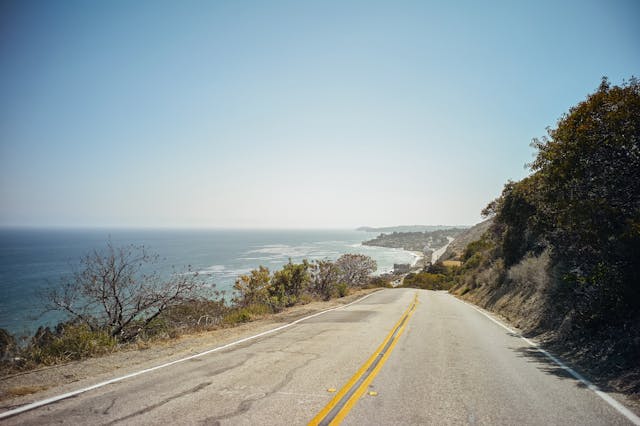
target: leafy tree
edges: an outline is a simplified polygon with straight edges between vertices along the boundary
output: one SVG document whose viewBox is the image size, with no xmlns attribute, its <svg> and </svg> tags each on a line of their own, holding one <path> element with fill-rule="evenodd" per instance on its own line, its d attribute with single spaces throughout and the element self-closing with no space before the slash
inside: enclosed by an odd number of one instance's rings
<svg viewBox="0 0 640 426">
<path fill-rule="evenodd" d="M 109 242 L 103 252 L 96 251 L 82 258 L 79 270 L 73 273 L 72 277 L 60 286 L 50 290 L 48 296 L 52 309 L 64 311 L 76 321 L 85 324 L 92 331 L 107 329 L 111 336 L 123 341 L 132 339 L 148 327 L 153 320 L 169 308 L 179 304 L 203 290 L 203 283 L 195 273 L 173 274 L 170 278 L 164 279 L 155 272 L 148 272 L 154 264 L 158 263 L 160 257 L 148 253 L 144 247 L 131 245 L 126 247 L 116 248 Z"/>
<path fill-rule="evenodd" d="M 569 278 L 584 305 L 581 310 L 589 312 L 584 318 L 591 321 L 628 311 L 630 306 L 639 307 L 640 289 L 640 185 L 640 82 L 634 78 L 621 86 L 612 86 L 604 77 L 598 90 L 568 112 L 558 123 L 557 128 L 548 130 L 548 136 L 532 142 L 539 152 L 531 166 L 537 176 L 538 215 L 556 255 L 568 264 Z"/>
<path fill-rule="evenodd" d="M 237 305 L 244 307 L 257 304 L 262 304 L 267 302 L 269 293 L 269 288 L 271 281 L 271 275 L 269 269 L 261 265 L 258 269 L 251 270 L 249 274 L 243 274 L 236 279 L 234 286 L 234 290 L 236 291 L 236 295 L 233 299 L 233 302 Z"/>
<path fill-rule="evenodd" d="M 520 261 L 527 252 L 532 251 L 539 252 L 544 245 L 538 221 L 536 195 L 538 176 L 534 174 L 518 182 L 507 181 L 500 197 L 489 204 L 483 211 L 484 216 L 495 214 L 495 219 L 492 225 L 491 229 L 498 238 L 501 254 L 507 267 L 515 264 Z"/>
<path fill-rule="evenodd" d="M 596 92 L 574 107 L 558 121 L 556 128 L 547 130 L 547 136 L 534 140 L 532 144 L 539 152 L 531 165 L 533 174 L 519 182 L 506 184 L 501 197 L 489 204 L 482 214 L 494 216 L 493 233 L 506 267 L 516 264 L 527 252 L 535 252 L 546 246 L 551 248 L 554 265 L 564 272 L 565 291 L 569 293 L 570 310 L 574 311 L 582 327 L 591 327 L 628 320 L 630 314 L 640 312 L 640 186 L 640 82 L 634 78 L 620 86 L 612 86 L 605 77 Z"/>
<path fill-rule="evenodd" d="M 269 289 L 269 293 L 274 304 L 281 306 L 291 306 L 297 302 L 301 294 L 306 288 L 310 280 L 309 271 L 309 264 L 306 259 L 300 264 L 295 264 L 290 261 L 280 270 L 275 272 Z"/>
<path fill-rule="evenodd" d="M 341 276 L 341 270 L 335 263 L 327 260 L 318 260 L 313 263 L 310 270 L 311 274 L 311 290 L 326 300 L 330 299 L 336 291 L 336 286 Z"/>
<path fill-rule="evenodd" d="M 463 263 L 467 261 L 475 255 L 481 252 L 492 248 L 493 245 L 491 241 L 488 240 L 486 236 L 479 239 L 468 244 L 465 249 L 463 253 L 461 258 Z"/>
<path fill-rule="evenodd" d="M 446 274 L 448 271 L 447 267 L 441 262 L 438 262 L 431 264 L 426 268 L 426 272 L 430 273 L 431 274 Z"/>
<path fill-rule="evenodd" d="M 369 275 L 377 269 L 377 262 L 368 256 L 359 254 L 344 254 L 335 262 L 342 272 L 341 280 L 347 284 L 352 286 L 361 287 L 367 283 Z"/>
</svg>

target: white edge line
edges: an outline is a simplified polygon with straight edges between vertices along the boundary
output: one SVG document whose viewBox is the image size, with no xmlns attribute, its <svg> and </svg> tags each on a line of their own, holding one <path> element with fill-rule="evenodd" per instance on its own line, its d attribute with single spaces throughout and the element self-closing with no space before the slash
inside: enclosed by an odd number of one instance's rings
<svg viewBox="0 0 640 426">
<path fill-rule="evenodd" d="M 626 407 L 613 398 L 583 376 L 568 366 L 559 359 L 542 348 L 535 342 L 521 335 L 483 310 L 470 303 L 456 297 L 453 298 L 469 306 L 511 333 L 518 336 L 528 344 L 544 355 L 563 369 L 576 379 L 582 383 L 589 389 L 624 416 L 634 424 L 640 426 L 640 418 Z"/>
<path fill-rule="evenodd" d="M 182 362 L 210 354 L 257 338 L 265 336 L 290 327 L 301 322 L 338 309 L 342 309 L 357 303 L 379 292 L 373 292 L 350 303 L 325 310 L 299 319 L 275 328 L 217 347 L 183 358 L 142 370 L 111 379 L 80 389 L 34 402 L 17 408 L 0 413 L 0 419 L 9 417 L 46 405 L 66 399 L 91 390 L 157 370 Z"/>
</svg>

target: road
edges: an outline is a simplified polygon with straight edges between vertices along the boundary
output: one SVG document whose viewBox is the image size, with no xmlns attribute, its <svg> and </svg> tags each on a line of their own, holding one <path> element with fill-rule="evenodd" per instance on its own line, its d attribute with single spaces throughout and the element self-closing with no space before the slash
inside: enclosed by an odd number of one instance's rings
<svg viewBox="0 0 640 426">
<path fill-rule="evenodd" d="M 191 424 L 224 425 L 306 424 L 346 390 L 345 385 L 369 362 L 378 362 L 370 375 L 360 380 L 365 386 L 358 389 L 363 395 L 346 404 L 340 413 L 346 425 L 452 424 L 523 425 L 574 425 L 632 424 L 627 418 L 516 335 L 507 331 L 476 310 L 446 293 L 406 289 L 390 289 L 375 293 L 355 304 L 314 317 L 277 332 L 213 353 L 91 390 L 73 397 L 4 419 L 2 424 Z M 385 356 L 374 356 L 382 346 Z"/>
</svg>

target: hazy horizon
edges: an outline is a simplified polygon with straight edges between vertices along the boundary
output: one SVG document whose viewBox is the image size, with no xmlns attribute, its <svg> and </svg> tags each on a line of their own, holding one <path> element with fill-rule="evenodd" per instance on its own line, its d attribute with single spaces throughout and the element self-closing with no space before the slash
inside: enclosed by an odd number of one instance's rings
<svg viewBox="0 0 640 426">
<path fill-rule="evenodd" d="M 361 226 L 393 226 L 416 223 L 472 225 L 480 221 L 480 210 L 500 193 L 505 182 L 526 177 L 533 152 L 529 142 L 597 88 L 603 75 L 616 85 L 640 71 L 640 28 L 633 18 L 640 15 L 640 5 L 633 1 L 458 2 L 250 2 L 2 2 L 0 11 L 0 227 L 72 227 L 279 229 L 351 229 Z"/>
<path fill-rule="evenodd" d="M 293 231 L 313 231 L 317 230 L 322 231 L 357 231 L 362 227 L 378 229 L 412 226 L 418 227 L 423 226 L 428 226 L 454 228 L 458 227 L 463 228 L 471 227 L 476 224 L 403 224 L 374 226 L 370 225 L 361 225 L 350 227 L 289 227 L 234 227 L 212 226 L 166 226 L 162 227 L 156 226 L 147 226 L 105 225 L 89 225 L 85 226 L 75 225 L 10 225 L 0 225 L 0 229 L 9 230 L 115 230 L 147 230 L 152 231 L 156 230 L 161 231 L 165 230 L 169 231 L 176 230 L 192 230 L 197 231 L 201 230 L 224 231 L 278 231 L 282 230 Z"/>
</svg>

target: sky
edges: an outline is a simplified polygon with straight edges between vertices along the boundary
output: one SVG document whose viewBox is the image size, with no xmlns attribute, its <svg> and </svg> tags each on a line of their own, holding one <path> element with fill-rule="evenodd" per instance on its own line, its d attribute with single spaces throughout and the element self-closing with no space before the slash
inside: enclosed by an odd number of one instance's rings
<svg viewBox="0 0 640 426">
<path fill-rule="evenodd" d="M 529 172 L 525 165 L 533 159 L 532 138 L 543 136 L 568 109 L 596 90 L 603 75 L 616 84 L 640 72 L 640 3 L 636 1 L 344 1 L 5 1 L 0 2 L 0 226 L 127 227 L 339 228 L 409 224 L 477 224 L 481 209 L 499 194 L 505 181 L 523 179 Z"/>
</svg>

